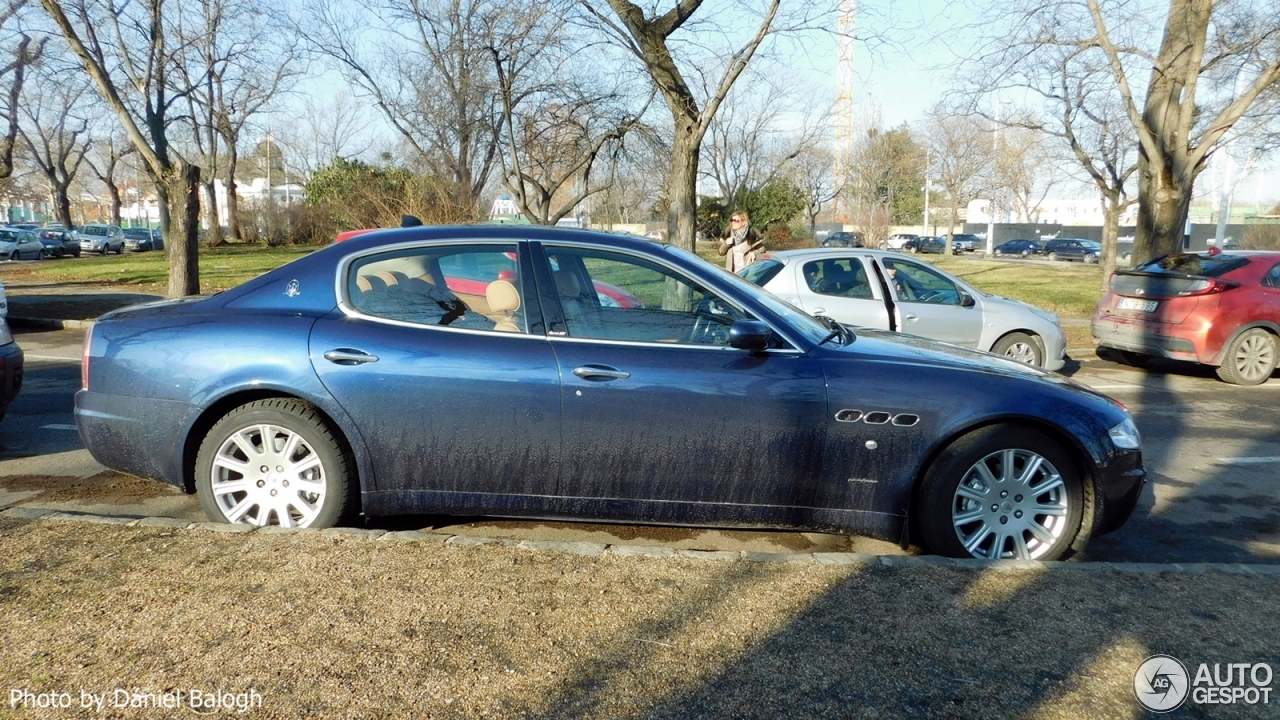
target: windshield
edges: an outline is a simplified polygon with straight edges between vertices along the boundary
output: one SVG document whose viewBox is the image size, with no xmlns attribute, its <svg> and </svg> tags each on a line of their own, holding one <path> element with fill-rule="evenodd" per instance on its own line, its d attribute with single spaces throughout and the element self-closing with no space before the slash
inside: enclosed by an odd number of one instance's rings
<svg viewBox="0 0 1280 720">
<path fill-rule="evenodd" d="M 107 226 L 86 226 L 80 230 L 81 234 L 94 235 L 98 235 L 103 236 L 107 235 Z"/>
<path fill-rule="evenodd" d="M 11 242 L 17 242 L 17 232 L 10 230 L 0 230 L 0 241 Z"/>
<path fill-rule="evenodd" d="M 1132 272 L 1187 275 L 1203 277 L 1218 277 L 1249 263 L 1245 258 L 1222 255 L 1214 256 L 1194 254 L 1177 254 L 1151 260 L 1134 268 Z"/>
<path fill-rule="evenodd" d="M 746 267 L 738 272 L 739 276 L 756 285 L 762 287 L 775 277 L 779 272 L 784 267 L 782 263 L 772 259 L 764 259 Z"/>
<path fill-rule="evenodd" d="M 695 260 L 716 269 L 727 277 L 743 292 L 747 293 L 771 311 L 785 320 L 789 326 L 813 342 L 818 343 L 828 336 L 829 330 L 812 317 L 769 292 L 726 270 L 722 267 L 711 263 L 684 249 L 668 245 L 667 250 L 687 260 Z"/>
</svg>

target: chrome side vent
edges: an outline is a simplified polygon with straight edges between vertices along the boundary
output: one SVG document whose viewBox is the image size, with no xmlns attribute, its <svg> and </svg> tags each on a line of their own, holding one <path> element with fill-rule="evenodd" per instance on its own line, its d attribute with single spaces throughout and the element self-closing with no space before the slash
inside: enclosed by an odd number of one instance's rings
<svg viewBox="0 0 1280 720">
<path fill-rule="evenodd" d="M 891 416 L 888 412 L 876 411 L 865 414 L 864 421 L 866 424 L 875 425 L 884 424 L 889 422 Z"/>
<path fill-rule="evenodd" d="M 835 416 L 836 421 L 841 422 L 857 422 L 863 416 L 862 411 L 850 409 L 839 410 Z"/>
<path fill-rule="evenodd" d="M 904 413 L 898 415 L 893 418 L 892 423 L 894 426 L 903 427 L 910 427 L 916 425 L 919 421 L 919 415 Z"/>
</svg>

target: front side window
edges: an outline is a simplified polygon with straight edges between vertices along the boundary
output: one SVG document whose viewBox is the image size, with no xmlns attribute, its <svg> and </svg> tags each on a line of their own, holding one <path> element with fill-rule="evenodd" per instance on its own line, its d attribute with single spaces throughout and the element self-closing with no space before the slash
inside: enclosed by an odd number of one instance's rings
<svg viewBox="0 0 1280 720">
<path fill-rule="evenodd" d="M 907 261 L 885 258 L 882 262 L 900 300 L 908 302 L 917 302 L 948 305 L 959 305 L 961 301 L 961 291 L 951 280 L 932 268 Z"/>
<path fill-rule="evenodd" d="M 357 259 L 347 269 L 346 288 L 351 307 L 370 316 L 411 323 L 464 329 L 527 333 L 523 301 L 522 283 L 518 273 L 516 244 L 471 245 L 462 246 L 433 246 L 373 255 Z"/>
<path fill-rule="evenodd" d="M 855 258 L 842 258 L 811 261 L 805 264 L 802 269 L 806 285 L 810 291 L 823 295 L 863 299 L 872 299 L 873 295 L 867 275 L 861 261 Z"/>
<path fill-rule="evenodd" d="M 1264 278 L 1263 284 L 1275 288 L 1280 288 L 1280 263 L 1275 264 Z"/>
<path fill-rule="evenodd" d="M 732 304 L 693 281 L 662 265 L 639 257 L 591 249 L 549 247 L 547 251 L 557 296 L 564 316 L 563 332 L 571 337 L 632 342 L 729 346 L 729 325 L 749 316 Z"/>
</svg>

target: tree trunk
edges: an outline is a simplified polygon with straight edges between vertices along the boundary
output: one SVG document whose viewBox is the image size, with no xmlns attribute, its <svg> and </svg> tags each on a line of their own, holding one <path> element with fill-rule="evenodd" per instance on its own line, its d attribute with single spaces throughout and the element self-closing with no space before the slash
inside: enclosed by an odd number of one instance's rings
<svg viewBox="0 0 1280 720">
<path fill-rule="evenodd" d="M 950 257 L 953 252 L 953 244 L 954 232 L 958 217 L 959 202 L 957 197 L 952 194 L 951 198 L 949 230 L 945 240 L 944 255 Z"/>
<path fill-rule="evenodd" d="M 71 220 L 71 206 L 68 189 L 68 185 L 58 182 L 55 178 L 51 178 L 51 184 L 53 188 L 53 198 L 55 206 L 55 210 L 58 221 L 68 228 L 72 227 Z"/>
<path fill-rule="evenodd" d="M 221 245 L 223 241 L 222 228 L 218 214 L 218 208 L 214 178 L 211 176 L 208 181 L 202 183 L 205 195 L 208 200 L 206 215 L 207 239 L 207 244 L 211 246 Z"/>
<path fill-rule="evenodd" d="M 667 180 L 668 210 L 668 242 L 691 252 L 696 251 L 696 189 L 701 135 L 697 132 L 697 121 L 691 118 L 676 118 L 676 126 L 670 170 Z"/>
<path fill-rule="evenodd" d="M 1103 193 L 1102 202 L 1104 214 L 1104 222 L 1102 228 L 1102 256 L 1100 260 L 1102 267 L 1101 291 L 1105 293 L 1109 288 L 1110 279 L 1116 268 L 1117 243 L 1118 239 L 1120 214 L 1119 193 Z"/>
<path fill-rule="evenodd" d="M 167 173 L 157 185 L 157 190 L 161 196 L 160 215 L 163 236 L 166 240 L 165 247 L 170 267 L 168 297 L 175 298 L 199 294 L 198 234 L 200 172 L 198 167 L 179 160 L 173 164 Z"/>
<path fill-rule="evenodd" d="M 227 158 L 226 169 L 223 180 L 226 193 L 226 204 L 228 219 L 228 236 L 231 241 L 240 242 L 243 238 L 238 220 L 238 197 L 237 184 L 235 180 L 235 170 L 237 159 L 237 154 L 234 142 L 227 142 Z"/>
<path fill-rule="evenodd" d="M 111 225 L 120 226 L 122 221 L 121 215 L 122 201 L 120 190 L 118 186 L 113 182 L 105 183 L 110 197 Z"/>
<path fill-rule="evenodd" d="M 1166 158 L 1161 173 L 1153 173 L 1148 159 L 1143 155 L 1139 161 L 1139 195 L 1140 199 L 1133 258 L 1134 263 L 1183 251 L 1193 178 L 1178 170 L 1173 157 Z"/>
</svg>

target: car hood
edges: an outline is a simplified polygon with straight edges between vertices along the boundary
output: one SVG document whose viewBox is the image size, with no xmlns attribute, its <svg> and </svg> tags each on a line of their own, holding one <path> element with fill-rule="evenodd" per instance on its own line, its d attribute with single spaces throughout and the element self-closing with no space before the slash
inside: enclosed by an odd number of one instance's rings
<svg viewBox="0 0 1280 720">
<path fill-rule="evenodd" d="M 900 333 L 857 327 L 855 342 L 836 350 L 864 360 L 902 366 L 902 372 L 910 373 L 913 367 L 942 368 L 987 376 L 999 376 L 1017 381 L 1041 383 L 1069 388 L 1110 401 L 1108 397 L 1079 382 L 1064 376 L 989 353 Z"/>
</svg>

